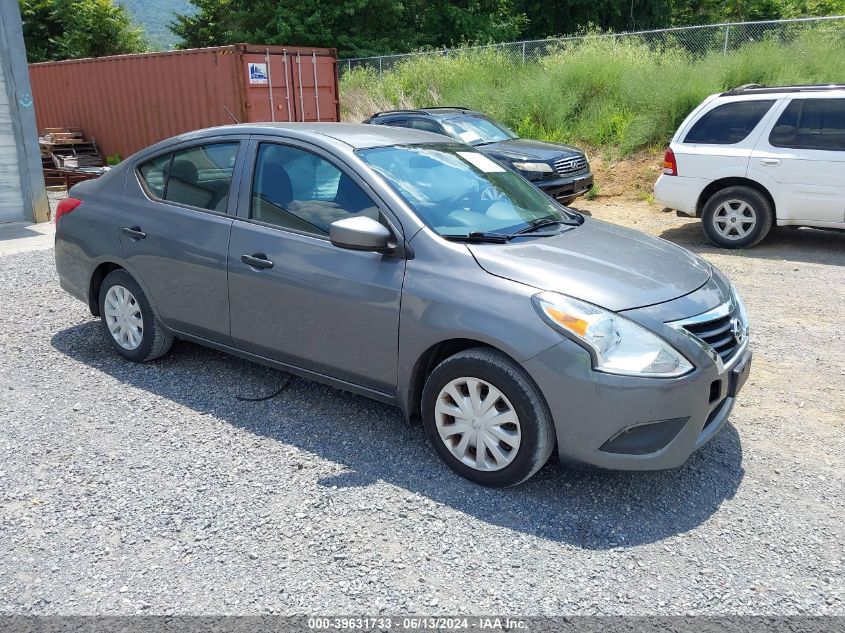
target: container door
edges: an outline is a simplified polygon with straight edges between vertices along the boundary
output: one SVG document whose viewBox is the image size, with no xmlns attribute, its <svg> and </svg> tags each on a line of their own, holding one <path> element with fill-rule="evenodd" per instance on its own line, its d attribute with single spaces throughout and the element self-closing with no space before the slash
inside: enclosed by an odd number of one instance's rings
<svg viewBox="0 0 845 633">
<path fill-rule="evenodd" d="M 337 112 L 338 101 L 336 91 L 336 63 L 334 57 L 315 55 L 317 54 L 298 51 L 290 55 L 290 71 L 293 78 L 293 89 L 296 96 L 295 110 L 298 116 L 297 120 L 309 122 L 327 122 L 338 121 Z"/>
<path fill-rule="evenodd" d="M 293 99 L 290 67 L 285 54 L 269 53 L 246 53 L 242 57 L 245 91 L 245 120 L 249 122 L 285 122 L 298 120 Z"/>
</svg>

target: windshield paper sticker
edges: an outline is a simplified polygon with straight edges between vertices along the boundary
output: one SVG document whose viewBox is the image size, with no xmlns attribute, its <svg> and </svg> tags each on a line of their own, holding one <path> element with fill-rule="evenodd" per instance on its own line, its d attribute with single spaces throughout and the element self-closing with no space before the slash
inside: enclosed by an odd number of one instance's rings
<svg viewBox="0 0 845 633">
<path fill-rule="evenodd" d="M 466 143 L 471 143 L 475 141 L 480 140 L 481 137 L 474 131 L 468 130 L 469 131 L 459 132 L 460 140 Z"/>
<path fill-rule="evenodd" d="M 268 72 L 266 63 L 248 63 L 249 77 L 249 82 L 252 86 L 256 84 L 263 85 L 268 84 Z"/>
<path fill-rule="evenodd" d="M 505 172 L 505 169 L 486 156 L 475 152 L 457 152 L 458 155 L 484 173 L 498 173 Z"/>
</svg>

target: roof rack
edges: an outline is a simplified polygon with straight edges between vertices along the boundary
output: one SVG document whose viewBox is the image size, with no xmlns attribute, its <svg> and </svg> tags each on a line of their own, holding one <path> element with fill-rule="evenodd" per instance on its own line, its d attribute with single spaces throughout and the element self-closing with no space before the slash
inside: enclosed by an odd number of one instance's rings
<svg viewBox="0 0 845 633">
<path fill-rule="evenodd" d="M 422 110 L 416 109 L 397 109 L 391 110 L 380 111 L 373 114 L 371 118 L 375 118 L 376 117 L 390 114 L 403 113 L 418 113 Z"/>
<path fill-rule="evenodd" d="M 818 84 L 798 85 L 776 86 L 767 86 L 759 84 L 746 84 L 722 93 L 721 97 L 740 94 L 765 94 L 827 91 L 840 90 L 845 90 L 845 84 Z"/>
<path fill-rule="evenodd" d="M 405 113 L 423 113 L 430 110 L 458 110 L 469 111 L 470 108 L 459 106 L 434 106 L 432 107 L 427 107 L 415 109 L 398 109 L 381 111 L 373 114 L 371 118 L 376 118 L 376 117 L 390 114 Z"/>
</svg>

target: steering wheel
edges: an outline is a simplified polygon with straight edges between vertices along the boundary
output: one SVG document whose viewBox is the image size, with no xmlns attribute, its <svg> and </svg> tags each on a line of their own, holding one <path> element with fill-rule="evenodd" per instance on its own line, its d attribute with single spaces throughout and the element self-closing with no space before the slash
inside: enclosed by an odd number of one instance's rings
<svg viewBox="0 0 845 633">
<path fill-rule="evenodd" d="M 481 200 L 488 201 L 492 203 L 505 199 L 506 197 L 498 188 L 493 185 L 489 185 L 480 192 L 479 197 Z"/>
</svg>

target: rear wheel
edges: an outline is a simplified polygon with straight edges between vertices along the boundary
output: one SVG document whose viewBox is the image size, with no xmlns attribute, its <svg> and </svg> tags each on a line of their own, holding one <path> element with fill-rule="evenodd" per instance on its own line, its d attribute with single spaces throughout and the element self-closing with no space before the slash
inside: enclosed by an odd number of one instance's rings
<svg viewBox="0 0 845 633">
<path fill-rule="evenodd" d="M 115 349 L 124 357 L 135 362 L 143 362 L 157 358 L 165 354 L 172 345 L 172 337 L 156 319 L 140 286 L 125 270 L 118 269 L 108 274 L 101 284 L 99 299 L 99 308 L 104 331 Z"/>
<path fill-rule="evenodd" d="M 746 248 L 754 246 L 764 239 L 772 227 L 774 215 L 770 202 L 764 195 L 755 189 L 743 186 L 732 186 L 717 192 L 706 202 L 702 215 L 703 228 L 708 239 L 716 245 L 725 248 Z"/>
<path fill-rule="evenodd" d="M 533 382 L 517 364 L 498 351 L 485 348 L 475 348 L 457 354 L 440 363 L 428 378 L 424 388 L 422 402 L 423 422 L 430 440 L 441 459 L 457 473 L 479 484 L 496 487 L 515 485 L 529 478 L 546 463 L 554 446 L 554 429 L 547 405 Z"/>
</svg>

